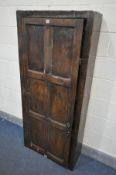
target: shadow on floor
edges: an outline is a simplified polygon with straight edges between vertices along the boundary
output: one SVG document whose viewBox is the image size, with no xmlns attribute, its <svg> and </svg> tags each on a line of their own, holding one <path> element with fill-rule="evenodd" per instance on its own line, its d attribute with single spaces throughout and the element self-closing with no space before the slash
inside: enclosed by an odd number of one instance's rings
<svg viewBox="0 0 116 175">
<path fill-rule="evenodd" d="M 21 127 L 5 120 L 1 118 L 0 119 L 0 175 L 116 175 L 116 170 L 101 163 L 95 160 L 90 158 L 83 155 L 81 155 L 79 160 L 76 165 L 75 170 L 71 171 L 62 167 L 58 165 L 52 161 L 37 153 L 23 146 L 23 131 Z"/>
</svg>

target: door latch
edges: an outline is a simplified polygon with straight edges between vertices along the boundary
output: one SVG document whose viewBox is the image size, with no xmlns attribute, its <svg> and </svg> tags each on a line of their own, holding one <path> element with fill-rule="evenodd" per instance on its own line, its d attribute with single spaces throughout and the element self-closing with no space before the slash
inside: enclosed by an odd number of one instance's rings
<svg viewBox="0 0 116 175">
<path fill-rule="evenodd" d="M 70 128 L 71 126 L 70 122 L 67 122 L 66 125 L 67 128 Z"/>
</svg>

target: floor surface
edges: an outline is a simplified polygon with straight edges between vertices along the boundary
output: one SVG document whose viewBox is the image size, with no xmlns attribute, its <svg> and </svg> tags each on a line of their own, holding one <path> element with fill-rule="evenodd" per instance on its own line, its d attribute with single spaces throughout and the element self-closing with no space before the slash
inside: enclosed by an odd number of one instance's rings
<svg viewBox="0 0 116 175">
<path fill-rule="evenodd" d="M 101 163 L 95 160 L 90 158 L 83 155 L 81 155 L 79 160 L 76 165 L 75 170 L 71 171 L 60 166 L 55 163 L 54 162 L 27 148 L 23 146 L 23 132 L 22 128 L 17 125 L 16 125 L 1 118 L 0 119 L 0 175 L 116 175 L 116 170 Z"/>
</svg>

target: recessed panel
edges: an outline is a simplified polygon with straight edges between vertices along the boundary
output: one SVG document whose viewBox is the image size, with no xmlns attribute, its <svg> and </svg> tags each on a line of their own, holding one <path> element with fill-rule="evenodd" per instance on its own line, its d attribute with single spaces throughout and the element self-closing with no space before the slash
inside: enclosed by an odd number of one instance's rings
<svg viewBox="0 0 116 175">
<path fill-rule="evenodd" d="M 45 124 L 44 120 L 38 120 L 32 117 L 30 117 L 31 129 L 31 142 L 36 145 L 44 149 L 47 147 L 45 146 L 47 142 L 47 134 L 46 136 L 47 131 L 46 122 Z"/>
<path fill-rule="evenodd" d="M 48 156 L 52 157 L 54 159 L 60 163 L 63 163 L 65 151 L 66 142 L 68 144 L 67 140 L 66 136 L 67 137 L 64 131 L 60 131 L 60 130 L 50 126 L 49 131 L 49 143 L 48 152 Z"/>
<path fill-rule="evenodd" d="M 28 44 L 27 42 L 28 48 L 28 63 L 29 69 L 39 71 L 43 71 L 44 69 L 44 28 L 43 26 L 33 25 L 27 25 L 27 38 Z"/>
<path fill-rule="evenodd" d="M 46 112 L 46 108 L 47 92 L 47 87 L 44 81 L 40 80 L 36 80 L 32 79 L 30 81 L 30 110 L 31 110 L 40 114 L 43 114 L 43 116 Z"/>
<path fill-rule="evenodd" d="M 73 40 L 73 32 L 74 32 L 73 28 L 69 27 L 53 27 L 53 42 L 52 59 L 52 74 L 64 77 L 70 77 L 72 61 L 72 56 Z"/>
<path fill-rule="evenodd" d="M 57 121 L 63 123 L 67 122 L 68 118 L 68 106 L 69 100 L 68 102 L 69 98 L 68 97 L 69 93 L 69 89 L 65 87 L 56 85 L 51 84 L 53 85 L 51 85 L 50 94 L 50 116 L 48 116 L 52 118 L 52 119 Z"/>
</svg>

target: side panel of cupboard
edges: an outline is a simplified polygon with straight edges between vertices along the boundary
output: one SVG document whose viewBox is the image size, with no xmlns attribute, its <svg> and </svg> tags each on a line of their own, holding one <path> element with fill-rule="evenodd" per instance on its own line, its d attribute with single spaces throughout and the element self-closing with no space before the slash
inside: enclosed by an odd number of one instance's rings
<svg viewBox="0 0 116 175">
<path fill-rule="evenodd" d="M 88 45 L 85 48 L 83 39 L 86 39 L 84 32 L 86 29 L 87 22 L 84 17 L 80 17 L 72 19 L 67 15 L 67 17 L 59 17 L 58 15 L 50 16 L 46 14 L 51 12 L 40 12 L 40 16 L 35 14 L 38 12 L 27 12 L 19 11 L 17 13 L 18 25 L 19 47 L 20 68 L 21 82 L 22 96 L 23 112 L 24 134 L 24 139 L 25 145 L 35 150 L 40 153 L 48 155 L 47 157 L 65 166 L 72 168 L 75 162 L 73 154 L 79 155 L 76 148 L 78 135 L 81 112 L 82 107 L 83 97 L 78 101 L 77 97 L 84 94 L 84 90 L 86 77 L 86 73 L 88 60 L 88 56 L 84 62 L 86 70 L 83 70 L 85 73 L 83 77 L 84 78 L 80 77 L 81 70 L 80 61 L 84 59 L 80 58 L 83 56 L 83 49 L 89 49 Z M 88 36 L 91 37 L 92 32 L 93 22 L 92 21 L 91 29 Z M 78 93 L 80 89 L 80 85 L 82 88 L 82 92 Z M 77 106 L 77 100 L 81 105 Z M 79 110 L 76 115 L 76 113 L 79 106 Z M 90 50 L 86 52 L 88 54 Z"/>
</svg>

